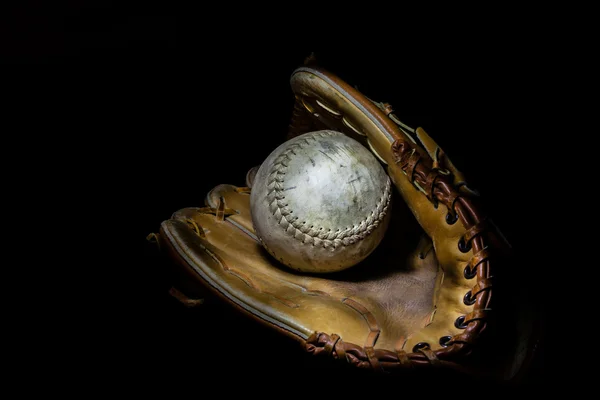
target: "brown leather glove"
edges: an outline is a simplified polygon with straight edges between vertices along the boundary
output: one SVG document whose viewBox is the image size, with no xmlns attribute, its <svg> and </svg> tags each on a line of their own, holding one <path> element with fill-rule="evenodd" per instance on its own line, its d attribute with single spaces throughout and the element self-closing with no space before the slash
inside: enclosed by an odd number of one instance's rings
<svg viewBox="0 0 600 400">
<path fill-rule="evenodd" d="M 398 120 L 389 105 L 374 102 L 332 74 L 320 68 L 307 65 L 293 72 L 290 84 L 296 98 L 289 138 L 311 131 L 329 129 L 340 131 L 359 141 L 377 156 L 394 184 L 394 208 L 386 236 L 380 245 L 366 260 L 347 270 L 327 275 L 302 274 L 283 267 L 263 249 L 254 232 L 250 214 L 250 193 L 256 168 L 249 171 L 244 186 L 219 185 L 207 194 L 204 206 L 181 209 L 161 224 L 159 233 L 150 236 L 184 274 L 187 288 L 202 286 L 237 310 L 262 322 L 267 326 L 302 343 L 308 353 L 340 360 L 355 366 L 383 371 L 401 371 L 407 368 L 439 367 L 509 379 L 516 375 L 527 358 L 525 354 L 506 356 L 501 362 L 486 353 L 485 336 L 500 330 L 494 328 L 492 295 L 497 266 L 509 247 L 477 204 L 477 193 L 469 188 L 464 177 L 422 128 L 412 129 Z"/>
</svg>

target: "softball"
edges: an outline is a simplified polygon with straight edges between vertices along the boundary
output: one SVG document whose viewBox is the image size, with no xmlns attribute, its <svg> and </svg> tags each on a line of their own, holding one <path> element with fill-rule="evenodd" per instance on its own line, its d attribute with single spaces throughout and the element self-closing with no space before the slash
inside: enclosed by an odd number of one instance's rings
<svg viewBox="0 0 600 400">
<path fill-rule="evenodd" d="M 283 143 L 272 152 L 261 165 L 252 184 L 250 203 L 252 220 L 256 234 L 264 248 L 282 264 L 299 271 L 313 273 L 328 273 L 343 270 L 355 265 L 366 258 L 379 244 L 383 238 L 388 225 L 391 208 L 391 182 L 380 163 L 370 151 L 357 141 L 339 132 L 328 130 L 321 130 L 300 135 Z"/>
</svg>

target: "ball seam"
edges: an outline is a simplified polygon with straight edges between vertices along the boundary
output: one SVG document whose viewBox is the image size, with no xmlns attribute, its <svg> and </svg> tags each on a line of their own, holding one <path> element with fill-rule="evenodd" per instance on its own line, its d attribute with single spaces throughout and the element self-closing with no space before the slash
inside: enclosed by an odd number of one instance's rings
<svg viewBox="0 0 600 400">
<path fill-rule="evenodd" d="M 333 230 L 325 230 L 324 228 L 300 222 L 297 216 L 292 216 L 293 212 L 284 202 L 284 176 L 295 150 L 299 150 L 312 143 L 308 139 L 317 140 L 316 136 L 325 137 L 340 134 L 334 131 L 319 131 L 311 134 L 292 144 L 275 159 L 267 180 L 267 199 L 271 213 L 275 216 L 279 224 L 288 234 L 304 244 L 334 249 L 340 246 L 349 246 L 365 238 L 376 228 L 386 215 L 391 197 L 391 183 L 388 176 L 383 194 L 373 211 L 363 220 L 349 228 Z"/>
</svg>

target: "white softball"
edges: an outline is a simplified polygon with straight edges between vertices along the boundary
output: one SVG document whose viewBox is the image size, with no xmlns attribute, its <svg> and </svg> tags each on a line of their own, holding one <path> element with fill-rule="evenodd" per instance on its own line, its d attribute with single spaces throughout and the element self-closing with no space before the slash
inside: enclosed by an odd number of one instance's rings
<svg viewBox="0 0 600 400">
<path fill-rule="evenodd" d="M 391 211 L 391 182 L 380 163 L 370 151 L 357 141 L 339 132 L 328 130 L 322 130 L 301 135 L 285 142 L 275 149 L 261 165 L 253 182 L 250 199 L 252 220 L 257 237 L 270 254 L 286 266 L 304 272 L 322 273 L 339 271 L 355 265 L 366 258 L 380 243 L 386 231 Z"/>
</svg>

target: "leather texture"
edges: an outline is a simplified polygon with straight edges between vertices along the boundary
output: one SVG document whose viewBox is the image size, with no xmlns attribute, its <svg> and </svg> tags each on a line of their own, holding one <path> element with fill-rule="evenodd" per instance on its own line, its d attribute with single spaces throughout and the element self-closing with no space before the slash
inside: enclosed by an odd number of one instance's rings
<svg viewBox="0 0 600 400">
<path fill-rule="evenodd" d="M 249 195 L 238 191 L 231 185 L 219 185 L 208 194 L 207 203 L 211 208 L 221 201 L 237 213 L 221 221 L 213 214 L 199 212 L 197 208 L 188 208 L 176 212 L 172 219 L 162 224 L 161 235 L 169 246 L 199 274 L 228 299 L 284 329 L 306 339 L 315 332 L 335 332 L 347 341 L 368 345 L 372 331 L 380 331 L 375 347 L 393 349 L 400 337 L 408 338 L 429 323 L 435 309 L 434 296 L 436 283 L 443 275 L 433 251 L 429 251 L 425 257 L 419 257 L 428 249 L 429 239 L 425 236 L 419 238 L 418 226 L 411 224 L 408 213 L 393 213 L 395 220 L 390 226 L 397 231 L 388 233 L 385 240 L 370 257 L 369 261 L 332 276 L 304 275 L 281 266 L 265 251 L 254 234 L 249 209 Z M 203 228 L 206 239 L 200 239 L 187 221 L 192 221 Z M 396 239 L 408 237 L 400 248 Z"/>
<path fill-rule="evenodd" d="M 290 81 L 296 100 L 288 138 L 319 129 L 330 129 L 342 132 L 364 144 L 382 163 L 393 184 L 393 208 L 387 232 L 379 247 L 361 263 L 347 270 L 323 276 L 297 272 L 280 265 L 261 245 L 255 234 L 250 213 L 250 192 L 256 169 L 240 172 L 240 184 L 246 178 L 245 185 L 219 185 L 208 193 L 203 206 L 181 209 L 161 225 L 158 240 L 161 248 L 188 274 L 190 280 L 204 286 L 245 313 L 301 342 L 309 353 L 344 360 L 355 366 L 390 371 L 410 367 L 440 366 L 461 369 L 470 364 L 469 357 L 480 338 L 488 328 L 492 314 L 493 258 L 506 245 L 477 205 L 476 193 L 468 187 L 463 176 L 424 130 L 408 128 L 396 119 L 389 105 L 374 102 L 329 72 L 314 66 L 303 66 L 294 72 Z"/>
</svg>

